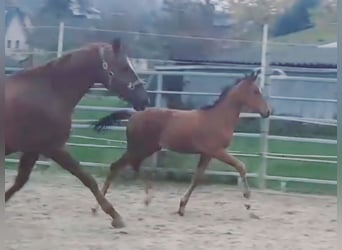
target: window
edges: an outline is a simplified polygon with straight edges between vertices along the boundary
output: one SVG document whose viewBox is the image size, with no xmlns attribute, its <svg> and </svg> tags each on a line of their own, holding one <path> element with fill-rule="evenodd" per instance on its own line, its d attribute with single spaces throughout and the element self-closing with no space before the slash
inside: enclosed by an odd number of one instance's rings
<svg viewBox="0 0 342 250">
<path fill-rule="evenodd" d="M 11 40 L 7 40 L 7 48 L 11 48 Z"/>
<path fill-rule="evenodd" d="M 17 49 L 19 49 L 20 41 L 18 40 L 16 40 L 15 47 Z"/>
</svg>

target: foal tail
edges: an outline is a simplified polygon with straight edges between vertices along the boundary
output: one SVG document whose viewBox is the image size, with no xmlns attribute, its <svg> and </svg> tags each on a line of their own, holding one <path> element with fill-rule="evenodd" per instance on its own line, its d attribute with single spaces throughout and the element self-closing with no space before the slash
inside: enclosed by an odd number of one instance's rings
<svg viewBox="0 0 342 250">
<path fill-rule="evenodd" d="M 116 121 L 124 120 L 128 119 L 133 115 L 134 111 L 126 110 L 119 110 L 121 111 L 116 111 L 102 118 L 101 118 L 93 124 L 93 127 L 97 132 L 101 132 L 105 127 L 109 126 L 114 125 Z"/>
</svg>

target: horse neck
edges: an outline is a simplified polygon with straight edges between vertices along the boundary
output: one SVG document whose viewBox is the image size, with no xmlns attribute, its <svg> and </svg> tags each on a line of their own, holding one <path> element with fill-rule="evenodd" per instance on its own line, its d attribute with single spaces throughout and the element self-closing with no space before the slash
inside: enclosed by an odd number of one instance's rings
<svg viewBox="0 0 342 250">
<path fill-rule="evenodd" d="M 63 101 L 63 105 L 73 108 L 78 104 L 81 99 L 86 93 L 93 85 L 96 81 L 96 71 L 94 70 L 96 67 L 95 63 L 98 61 L 94 60 L 89 60 L 81 60 L 77 63 L 75 63 L 68 65 L 67 63 L 59 68 L 51 69 L 50 76 L 52 80 L 51 84 L 54 92 Z M 100 63 L 97 64 L 100 65 Z"/>
<path fill-rule="evenodd" d="M 242 106 L 237 103 L 233 98 L 226 98 L 209 111 L 211 120 L 217 122 L 218 126 L 220 126 L 226 128 L 230 128 L 234 129 L 238 123 L 240 114 L 242 109 Z"/>
</svg>

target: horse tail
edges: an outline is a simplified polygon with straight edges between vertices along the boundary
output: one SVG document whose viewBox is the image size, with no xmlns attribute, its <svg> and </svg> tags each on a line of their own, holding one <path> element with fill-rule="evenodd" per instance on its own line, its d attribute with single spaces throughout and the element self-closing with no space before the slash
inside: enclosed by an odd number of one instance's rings
<svg viewBox="0 0 342 250">
<path fill-rule="evenodd" d="M 117 121 L 129 119 L 133 114 L 135 112 L 128 110 L 119 110 L 121 111 L 116 111 L 102 118 L 101 118 L 93 124 L 93 127 L 95 131 L 100 132 L 106 127 L 109 126 L 114 125 L 116 122 Z"/>
</svg>

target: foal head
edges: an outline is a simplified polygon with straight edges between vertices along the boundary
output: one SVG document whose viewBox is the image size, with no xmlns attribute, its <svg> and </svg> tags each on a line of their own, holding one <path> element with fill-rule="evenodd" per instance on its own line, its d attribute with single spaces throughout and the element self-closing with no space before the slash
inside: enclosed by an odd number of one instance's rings
<svg viewBox="0 0 342 250">
<path fill-rule="evenodd" d="M 100 78 L 101 83 L 103 83 L 106 88 L 116 93 L 121 97 L 133 105 L 134 109 L 139 110 L 143 110 L 149 104 L 149 100 L 148 95 L 144 87 L 144 82 L 139 78 L 134 69 L 131 62 L 122 48 L 120 39 L 114 39 L 111 46 L 105 46 L 101 45 L 99 48 L 99 57 L 101 61 L 101 69 L 98 78 Z"/>
<path fill-rule="evenodd" d="M 251 75 L 244 78 L 237 82 L 236 86 L 230 91 L 230 98 L 234 99 L 239 105 L 243 107 L 247 107 L 250 111 L 259 113 L 263 118 L 269 117 L 271 113 L 270 107 L 263 97 L 261 91 L 256 83 L 257 75 Z"/>
</svg>

